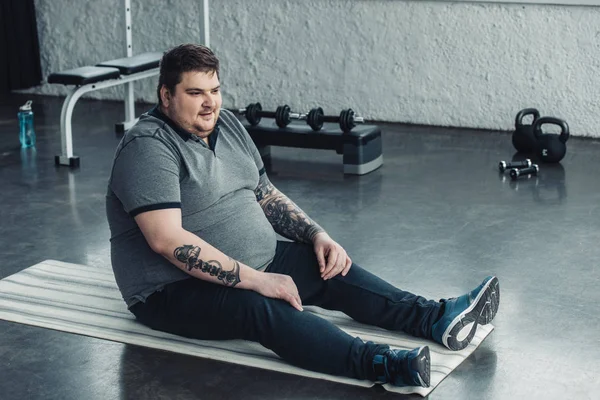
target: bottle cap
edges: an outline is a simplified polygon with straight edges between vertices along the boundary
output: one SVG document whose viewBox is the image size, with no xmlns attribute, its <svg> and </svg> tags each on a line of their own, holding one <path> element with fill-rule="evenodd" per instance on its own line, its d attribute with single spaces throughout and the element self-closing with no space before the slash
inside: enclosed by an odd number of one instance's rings
<svg viewBox="0 0 600 400">
<path fill-rule="evenodd" d="M 24 105 L 19 108 L 19 110 L 24 111 L 29 111 L 31 110 L 31 106 L 32 102 L 33 101 L 29 100 Z"/>
</svg>

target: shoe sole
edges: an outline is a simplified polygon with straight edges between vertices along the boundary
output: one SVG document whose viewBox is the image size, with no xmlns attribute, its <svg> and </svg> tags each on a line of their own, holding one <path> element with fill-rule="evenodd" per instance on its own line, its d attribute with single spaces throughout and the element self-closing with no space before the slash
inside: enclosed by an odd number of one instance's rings
<svg viewBox="0 0 600 400">
<path fill-rule="evenodd" d="M 431 366 L 430 357 L 430 351 L 428 346 L 421 346 L 417 355 L 411 362 L 411 368 L 417 372 L 417 376 L 420 386 L 425 387 L 430 387 L 430 370 Z"/>
<path fill-rule="evenodd" d="M 484 295 L 486 298 L 486 303 L 482 311 L 477 324 L 486 325 L 492 322 L 496 315 L 499 307 L 500 297 L 500 288 L 498 279 L 494 277 L 490 281 L 490 288 L 486 291 Z"/>
<path fill-rule="evenodd" d="M 497 277 L 492 277 L 483 286 L 470 306 L 457 316 L 449 325 L 442 336 L 443 344 L 450 349 L 456 351 L 461 350 L 467 347 L 476 333 L 477 325 L 480 324 L 484 325 L 491 322 L 497 311 L 499 304 L 499 283 Z M 464 334 L 468 329 L 468 334 Z"/>
</svg>

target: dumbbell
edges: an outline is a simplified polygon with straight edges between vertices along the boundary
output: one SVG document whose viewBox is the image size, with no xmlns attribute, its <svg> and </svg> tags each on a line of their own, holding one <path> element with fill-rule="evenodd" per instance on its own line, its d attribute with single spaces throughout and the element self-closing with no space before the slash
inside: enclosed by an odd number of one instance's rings
<svg viewBox="0 0 600 400">
<path fill-rule="evenodd" d="M 306 119 L 308 124 L 313 130 L 317 131 L 321 129 L 324 122 L 328 122 L 339 123 L 340 129 L 344 132 L 349 132 L 355 127 L 357 123 L 364 123 L 364 118 L 356 115 L 352 109 L 348 109 L 342 110 L 339 116 L 325 116 L 322 107 L 318 107 L 311 110 L 307 115 Z"/>
<path fill-rule="evenodd" d="M 521 169 L 514 168 L 510 170 L 510 175 L 513 181 L 517 179 L 521 176 L 532 174 L 533 175 L 537 175 L 539 171 L 539 169 L 538 165 L 534 164 L 533 163 L 530 167 Z"/>
<path fill-rule="evenodd" d="M 290 108 L 288 105 L 278 106 L 275 112 L 269 111 L 263 111 L 261 105 L 259 102 L 250 104 L 244 109 L 235 110 L 245 116 L 248 122 L 253 126 L 258 125 L 263 117 L 266 118 L 274 118 L 278 127 L 283 128 L 290 124 L 292 119 L 302 119 L 302 115 L 297 113 L 292 113 Z"/>
<path fill-rule="evenodd" d="M 528 168 L 532 166 L 532 163 L 530 159 L 527 159 L 523 161 L 510 162 L 500 161 L 499 164 L 499 170 L 500 172 L 504 172 L 508 169 L 516 168 L 517 169 L 524 168 Z"/>
</svg>

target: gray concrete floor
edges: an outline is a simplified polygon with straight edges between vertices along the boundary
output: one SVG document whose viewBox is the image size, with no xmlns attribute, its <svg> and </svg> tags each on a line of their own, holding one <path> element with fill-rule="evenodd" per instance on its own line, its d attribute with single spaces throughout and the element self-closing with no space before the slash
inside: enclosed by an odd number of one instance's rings
<svg viewBox="0 0 600 400">
<path fill-rule="evenodd" d="M 493 334 L 431 393 L 430 399 L 527 399 L 600 398 L 600 346 L 599 315 L 595 309 L 599 302 L 600 261 L 600 141 L 571 138 L 563 165 L 543 166 L 539 177 L 513 183 L 498 173 L 497 162 L 514 157 L 509 133 L 383 125 L 384 167 L 363 177 L 343 176 L 341 158 L 334 151 L 275 148 L 271 181 L 296 202 L 348 250 L 354 261 L 402 288 L 436 299 L 459 295 L 477 285 L 486 274 L 495 273 L 501 281 L 502 299 Z M 81 169 L 54 168 L 54 155 L 59 153 L 59 120 L 62 98 L 34 97 L 37 151 L 19 151 L 16 111 L 27 97 L 13 95 L 0 100 L 0 279 L 48 258 L 109 268 L 109 234 L 104 212 L 105 187 L 117 138 L 111 125 L 122 118 L 122 104 L 83 99 L 74 110 L 74 152 L 81 157 Z M 27 399 L 338 399 L 403 398 L 378 388 L 366 389 L 223 363 L 13 323 L 0 320 L 0 399 Z M 139 105 L 138 112 L 147 110 L 149 105 Z"/>
</svg>

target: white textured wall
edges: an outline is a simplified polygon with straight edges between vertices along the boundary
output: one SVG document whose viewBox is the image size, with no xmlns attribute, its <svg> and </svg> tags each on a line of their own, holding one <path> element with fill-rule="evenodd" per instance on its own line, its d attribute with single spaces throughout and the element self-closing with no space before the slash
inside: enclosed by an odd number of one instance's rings
<svg viewBox="0 0 600 400">
<path fill-rule="evenodd" d="M 535 106 L 544 114 L 566 118 L 574 135 L 600 137 L 600 85 L 596 82 L 600 71 L 600 8 L 480 3 L 481 4 L 390 0 L 371 1 L 363 0 L 212 0 L 211 5 L 211 46 L 221 59 L 225 107 L 241 106 L 260 100 L 267 109 L 286 103 L 300 112 L 320 104 L 329 113 L 337 113 L 341 108 L 351 107 L 369 119 L 449 126 L 512 129 L 514 116 L 520 108 Z M 121 0 L 36 0 L 44 74 L 119 57 L 125 55 Z M 132 0 L 134 52 L 163 50 L 177 43 L 198 41 L 201 0 Z M 136 84 L 138 99 L 155 101 L 155 78 Z M 44 85 L 33 92 L 48 94 L 65 94 L 64 88 L 54 85 Z M 118 98 L 121 88 L 94 92 L 93 97 Z"/>
</svg>

